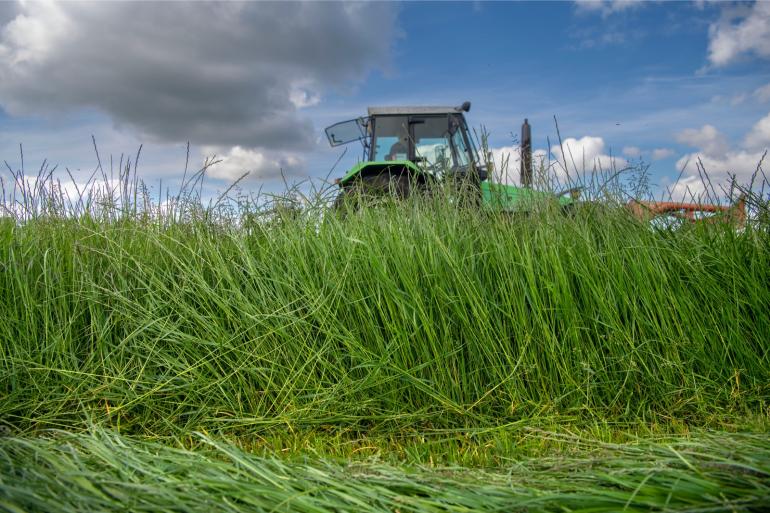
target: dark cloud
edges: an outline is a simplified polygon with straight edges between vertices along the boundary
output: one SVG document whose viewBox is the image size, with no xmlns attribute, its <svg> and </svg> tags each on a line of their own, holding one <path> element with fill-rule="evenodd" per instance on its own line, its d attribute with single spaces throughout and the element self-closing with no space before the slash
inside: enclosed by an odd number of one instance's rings
<svg viewBox="0 0 770 513">
<path fill-rule="evenodd" d="M 16 16 L 18 12 L 18 5 L 16 2 L 12 2 L 0 1 L 0 26 L 5 24 Z"/>
<path fill-rule="evenodd" d="M 22 6 L 0 3 L 0 23 L 6 16 L 0 39 L 0 69 L 4 69 L 0 87 L 0 106 L 14 115 L 93 107 L 110 115 L 116 124 L 136 129 L 144 135 L 165 141 L 187 141 L 210 145 L 240 145 L 251 148 L 300 149 L 313 145 L 312 124 L 297 109 L 298 98 L 313 98 L 330 88 L 344 88 L 362 78 L 369 69 L 387 66 L 395 16 L 393 7 L 387 4 L 297 3 L 175 3 L 104 3 L 27 3 Z M 15 19 L 9 5 L 20 14 Z"/>
</svg>

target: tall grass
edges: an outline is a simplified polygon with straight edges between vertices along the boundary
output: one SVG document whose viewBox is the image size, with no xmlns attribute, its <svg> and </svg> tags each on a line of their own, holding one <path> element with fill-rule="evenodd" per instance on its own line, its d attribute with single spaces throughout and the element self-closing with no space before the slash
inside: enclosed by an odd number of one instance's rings
<svg viewBox="0 0 770 513">
<path fill-rule="evenodd" d="M 390 202 L 343 217 L 274 214 L 267 222 L 245 216 L 236 225 L 199 220 L 165 223 L 139 216 L 106 221 L 85 215 L 77 218 L 42 217 L 0 225 L 0 418 L 15 429 L 78 428 L 88 422 L 117 427 L 126 432 L 175 437 L 196 430 L 239 433 L 343 428 L 358 433 L 388 433 L 409 428 L 423 432 L 474 429 L 520 422 L 586 426 L 598 423 L 660 425 L 662 429 L 718 425 L 767 416 L 770 384 L 770 256 L 767 230 L 750 226 L 739 233 L 729 226 L 698 226 L 675 231 L 652 229 L 610 205 L 588 204 L 568 217 L 549 205 L 524 217 L 499 216 L 436 198 L 402 203 Z"/>
</svg>

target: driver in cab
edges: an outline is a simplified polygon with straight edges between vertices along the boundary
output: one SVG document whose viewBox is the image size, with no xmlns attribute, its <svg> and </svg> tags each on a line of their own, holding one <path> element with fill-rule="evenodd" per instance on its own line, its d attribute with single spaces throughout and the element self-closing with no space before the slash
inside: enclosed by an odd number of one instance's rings
<svg viewBox="0 0 770 513">
<path fill-rule="evenodd" d="M 407 146 L 400 140 L 392 145 L 388 153 L 385 157 L 385 161 L 402 160 L 407 160 Z"/>
</svg>

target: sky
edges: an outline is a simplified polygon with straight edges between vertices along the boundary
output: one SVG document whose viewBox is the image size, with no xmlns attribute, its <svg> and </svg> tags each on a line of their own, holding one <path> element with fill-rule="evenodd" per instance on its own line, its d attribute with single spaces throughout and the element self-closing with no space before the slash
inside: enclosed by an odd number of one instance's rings
<svg viewBox="0 0 770 513">
<path fill-rule="evenodd" d="M 652 186 L 659 195 L 703 191 L 695 164 L 700 159 L 714 182 L 734 177 L 747 183 L 770 144 L 770 2 L 672 2 L 668 1 L 343 3 L 323 2 L 0 2 L 0 160 L 16 171 L 23 163 L 27 174 L 35 174 L 44 161 L 82 185 L 96 168 L 95 140 L 102 163 L 134 156 L 142 144 L 139 175 L 150 186 L 173 187 L 182 180 L 189 142 L 191 167 L 199 167 L 208 155 L 221 161 L 207 170 L 206 190 L 214 195 L 248 172 L 238 185 L 248 191 L 278 192 L 290 184 L 309 179 L 318 183 L 338 177 L 361 156 L 360 147 L 330 148 L 323 133 L 324 126 L 363 115 L 368 105 L 458 105 L 467 99 L 473 103 L 467 118 L 471 127 L 487 129 L 494 159 L 516 158 L 518 134 L 524 117 L 532 124 L 534 149 L 562 161 L 554 117 L 566 152 L 585 170 L 647 164 Z"/>
</svg>

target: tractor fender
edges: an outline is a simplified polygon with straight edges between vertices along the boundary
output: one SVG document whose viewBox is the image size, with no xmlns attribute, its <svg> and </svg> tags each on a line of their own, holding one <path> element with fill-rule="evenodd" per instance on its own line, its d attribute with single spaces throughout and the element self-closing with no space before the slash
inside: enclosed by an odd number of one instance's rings
<svg viewBox="0 0 770 513">
<path fill-rule="evenodd" d="M 386 173 L 395 176 L 408 175 L 411 181 L 422 184 L 426 183 L 432 176 L 421 169 L 413 162 L 406 160 L 400 161 L 369 161 L 359 163 L 350 169 L 346 175 L 342 178 L 338 182 L 341 187 L 345 187 L 357 180 Z"/>
</svg>

